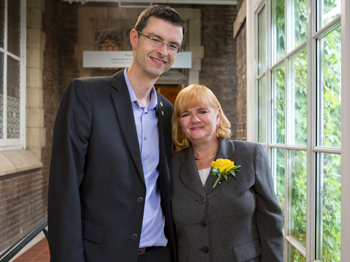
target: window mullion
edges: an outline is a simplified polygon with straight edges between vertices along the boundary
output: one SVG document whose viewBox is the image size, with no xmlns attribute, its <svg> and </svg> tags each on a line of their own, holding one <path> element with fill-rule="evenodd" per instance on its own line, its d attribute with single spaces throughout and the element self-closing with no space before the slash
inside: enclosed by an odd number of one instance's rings
<svg viewBox="0 0 350 262">
<path fill-rule="evenodd" d="M 6 141 L 7 139 L 7 74 L 8 66 L 7 68 L 8 54 L 8 50 L 7 52 L 8 46 L 8 2 L 9 1 L 5 0 L 4 25 L 4 72 L 3 79 L 4 77 L 3 92 L 3 140 Z"/>
<path fill-rule="evenodd" d="M 307 174 L 307 198 L 306 234 L 306 247 L 307 245 L 306 261 L 310 262 L 316 259 L 316 229 L 315 225 L 317 216 L 315 212 L 320 212 L 323 210 L 317 210 L 316 205 L 317 184 L 316 159 L 316 153 L 312 150 L 316 145 L 316 134 L 317 130 L 316 121 L 316 94 L 317 96 L 316 87 L 317 72 L 316 51 L 316 39 L 312 38 L 313 35 L 316 31 L 316 0 L 309 0 L 307 3 L 309 12 L 307 14 L 307 19 L 308 23 L 307 28 L 307 82 L 308 89 L 307 94 Z"/>
<path fill-rule="evenodd" d="M 350 64 L 350 52 L 348 47 L 350 46 L 350 0 L 341 0 L 341 46 L 342 44 L 341 53 L 342 60 L 341 69 L 341 99 L 343 102 L 341 106 L 342 112 L 347 112 L 341 114 L 341 143 L 342 147 L 341 164 L 341 185 L 342 183 L 341 197 L 341 261 L 350 261 L 350 182 L 350 178 L 349 174 L 350 166 L 350 136 L 348 135 L 350 132 L 350 119 L 348 113 L 350 110 L 350 76 L 349 72 Z"/>
<path fill-rule="evenodd" d="M 26 41 L 27 37 L 26 32 L 26 8 L 27 10 L 26 0 L 21 0 L 21 32 L 20 53 L 20 57 L 21 61 L 20 68 L 20 138 L 21 144 L 25 149 L 26 145 L 26 138 L 25 134 L 26 124 L 26 68 Z"/>
</svg>

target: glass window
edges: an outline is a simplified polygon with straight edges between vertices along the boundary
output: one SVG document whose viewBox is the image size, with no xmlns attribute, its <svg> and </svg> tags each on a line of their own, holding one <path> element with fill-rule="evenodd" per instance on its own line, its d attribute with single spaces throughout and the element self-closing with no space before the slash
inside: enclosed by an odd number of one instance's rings
<svg viewBox="0 0 350 262">
<path fill-rule="evenodd" d="M 291 25 L 294 29 L 293 34 L 293 42 L 292 49 L 296 48 L 297 47 L 306 40 L 307 36 L 307 1 L 305 0 L 294 0 L 293 10 L 294 10 L 293 15 L 293 21 Z"/>
<path fill-rule="evenodd" d="M 295 248 L 290 244 L 288 244 L 288 257 L 287 261 L 290 262 L 306 262 L 306 260 L 304 256 Z"/>
<path fill-rule="evenodd" d="M 274 47 L 274 52 L 272 52 L 273 58 L 273 62 L 275 63 L 281 59 L 285 56 L 285 4 L 284 0 L 273 0 L 272 3 L 272 37 L 273 39 L 272 44 Z"/>
<path fill-rule="evenodd" d="M 318 26 L 321 28 L 326 25 L 339 15 L 340 15 L 341 8 L 340 4 L 341 0 L 321 0 L 320 3 L 321 24 Z"/>
<path fill-rule="evenodd" d="M 5 16 L 5 8 L 4 1 L 6 0 L 0 0 L 0 48 L 3 48 L 4 46 L 4 34 L 5 20 L 4 22 Z"/>
<path fill-rule="evenodd" d="M 258 89 L 258 137 L 258 141 L 264 143 L 266 140 L 266 90 L 265 77 L 264 77 L 259 80 Z"/>
<path fill-rule="evenodd" d="M 258 18 L 259 23 L 258 28 L 258 37 L 259 41 L 258 52 L 259 61 L 258 66 L 258 70 L 259 74 L 260 74 L 266 70 L 266 36 L 265 17 L 265 8 L 263 8 L 260 12 Z"/>
<path fill-rule="evenodd" d="M 0 148 L 6 148 L 17 149 L 24 147 L 24 117 L 21 113 L 25 103 L 23 95 L 25 80 L 25 65 L 23 57 L 26 55 L 21 52 L 25 49 L 25 40 L 22 30 L 25 30 L 25 22 L 21 13 L 22 7 L 26 2 L 23 0 L 0 0 Z"/>
<path fill-rule="evenodd" d="M 256 97 L 254 107 L 259 113 L 254 125 L 259 133 L 254 139 L 263 144 L 270 154 L 271 168 L 275 184 L 275 192 L 284 216 L 284 262 L 325 261 L 339 262 L 341 254 L 340 244 L 341 232 L 341 102 L 341 45 L 340 0 L 322 0 L 318 1 L 296 0 L 266 0 L 255 10 L 254 37 L 259 42 L 253 63 L 259 65 L 255 75 L 254 89 Z M 269 14 L 266 10 L 271 10 L 271 19 L 266 19 Z M 272 61 L 268 67 L 266 61 Z M 309 36 L 306 32 L 312 32 Z"/>
<path fill-rule="evenodd" d="M 289 151 L 290 157 L 289 156 L 290 170 L 291 172 L 290 177 L 291 189 L 289 193 L 290 207 L 291 205 L 290 219 L 291 223 L 290 228 L 290 234 L 297 241 L 305 247 L 306 245 L 306 198 L 307 166 L 306 151 L 298 151 L 292 150 Z"/>
<path fill-rule="evenodd" d="M 341 50 L 340 41 L 341 31 L 339 27 L 319 40 L 320 56 L 320 79 L 321 79 L 319 87 L 322 95 L 319 99 L 322 108 L 319 111 L 319 123 L 320 135 L 319 144 L 320 146 L 335 147 L 340 147 L 341 143 L 341 138 L 340 134 L 341 126 L 341 77 Z"/>
<path fill-rule="evenodd" d="M 285 143 L 285 117 L 286 113 L 285 108 L 286 110 L 285 89 L 285 69 L 284 64 L 282 66 L 272 71 L 272 97 L 271 95 L 272 103 L 272 143 L 276 143 L 283 144 Z"/>
<path fill-rule="evenodd" d="M 272 171 L 276 180 L 276 193 L 277 199 L 279 203 L 283 213 L 284 213 L 285 207 L 285 149 L 273 148 L 272 151 L 272 160 L 273 164 L 272 167 Z"/>
<path fill-rule="evenodd" d="M 340 173 L 341 167 L 341 155 L 321 153 L 318 155 L 319 171 L 319 190 L 320 192 L 319 207 L 322 212 L 320 213 L 319 224 L 319 229 L 317 232 L 317 236 L 320 254 L 319 256 L 322 261 L 340 261 L 341 249 L 341 182 L 340 184 L 341 177 Z"/>
<path fill-rule="evenodd" d="M 293 57 L 290 61 L 290 73 L 291 77 L 290 88 L 290 96 L 292 100 L 291 123 L 291 144 L 296 145 L 306 145 L 307 139 L 307 54 L 306 50 Z"/>
</svg>

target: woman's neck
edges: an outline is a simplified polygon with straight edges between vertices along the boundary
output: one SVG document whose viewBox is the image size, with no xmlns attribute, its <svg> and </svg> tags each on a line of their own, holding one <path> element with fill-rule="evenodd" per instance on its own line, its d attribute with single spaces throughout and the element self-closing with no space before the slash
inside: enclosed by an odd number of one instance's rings
<svg viewBox="0 0 350 262">
<path fill-rule="evenodd" d="M 217 151 L 219 144 L 219 140 L 217 139 L 215 139 L 211 141 L 211 142 L 203 144 L 192 144 L 193 149 L 194 153 L 195 159 L 203 159 L 208 158 L 212 156 L 214 158 Z"/>
</svg>

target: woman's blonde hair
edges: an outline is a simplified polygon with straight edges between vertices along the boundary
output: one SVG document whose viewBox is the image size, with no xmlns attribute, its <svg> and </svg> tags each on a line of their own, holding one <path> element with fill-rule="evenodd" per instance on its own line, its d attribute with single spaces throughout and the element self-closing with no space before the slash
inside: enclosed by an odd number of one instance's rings
<svg viewBox="0 0 350 262">
<path fill-rule="evenodd" d="M 176 145 L 182 149 L 189 146 L 189 141 L 185 135 L 180 125 L 180 113 L 189 108 L 196 107 L 203 105 L 210 107 L 216 110 L 219 108 L 221 112 L 220 122 L 217 128 L 218 135 L 222 138 L 229 138 L 230 140 L 231 131 L 230 129 L 231 125 L 224 113 L 220 103 L 212 91 L 204 85 L 193 84 L 187 87 L 186 87 L 180 91 L 176 98 L 175 102 L 174 113 L 172 119 L 172 136 L 174 141 Z"/>
</svg>

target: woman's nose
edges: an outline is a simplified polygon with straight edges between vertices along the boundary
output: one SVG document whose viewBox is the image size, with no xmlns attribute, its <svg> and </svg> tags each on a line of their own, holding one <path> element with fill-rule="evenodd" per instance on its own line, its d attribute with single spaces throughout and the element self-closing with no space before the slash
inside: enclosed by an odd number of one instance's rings
<svg viewBox="0 0 350 262">
<path fill-rule="evenodd" d="M 200 118 L 196 115 L 192 115 L 192 120 L 191 118 L 192 122 L 200 122 L 201 121 Z"/>
</svg>

